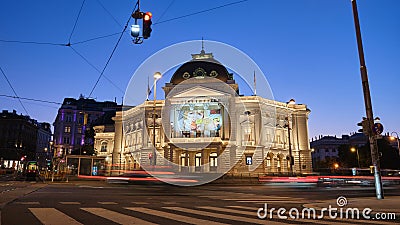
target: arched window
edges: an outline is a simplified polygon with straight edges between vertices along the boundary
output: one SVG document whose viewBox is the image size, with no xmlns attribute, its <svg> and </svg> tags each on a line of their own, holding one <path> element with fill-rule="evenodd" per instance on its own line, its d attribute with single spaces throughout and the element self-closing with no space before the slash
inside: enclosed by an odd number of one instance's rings
<svg viewBox="0 0 400 225">
<path fill-rule="evenodd" d="M 107 142 L 102 142 L 101 145 L 101 152 L 107 152 Z"/>
</svg>

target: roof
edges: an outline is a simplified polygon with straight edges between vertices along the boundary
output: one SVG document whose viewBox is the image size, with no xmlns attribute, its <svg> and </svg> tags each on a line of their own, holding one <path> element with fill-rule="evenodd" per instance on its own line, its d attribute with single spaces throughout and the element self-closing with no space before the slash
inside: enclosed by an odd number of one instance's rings
<svg viewBox="0 0 400 225">
<path fill-rule="evenodd" d="M 225 66 L 224 66 L 218 61 L 214 59 L 212 53 L 207 53 L 203 50 L 198 54 L 192 54 L 192 60 L 185 63 L 176 70 L 171 79 L 169 83 L 176 85 L 187 79 L 194 78 L 200 79 L 206 77 L 213 77 L 218 79 L 226 83 L 229 80 L 233 80 L 233 74 L 229 73 Z"/>
</svg>

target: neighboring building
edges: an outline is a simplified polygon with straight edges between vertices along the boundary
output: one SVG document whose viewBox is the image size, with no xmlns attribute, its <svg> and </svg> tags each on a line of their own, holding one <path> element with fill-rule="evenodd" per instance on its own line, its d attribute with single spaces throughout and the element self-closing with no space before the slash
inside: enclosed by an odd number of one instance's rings
<svg viewBox="0 0 400 225">
<path fill-rule="evenodd" d="M 313 165 L 316 165 L 318 162 L 327 161 L 331 159 L 338 159 L 339 155 L 339 147 L 342 145 L 349 145 L 355 147 L 359 147 L 364 145 L 368 143 L 368 138 L 362 133 L 353 133 L 349 135 L 342 135 L 342 137 L 338 138 L 335 136 L 322 136 L 322 135 L 317 138 L 313 138 L 310 144 L 312 151 L 312 155 Z"/>
<path fill-rule="evenodd" d="M 51 151 L 50 144 L 51 138 L 52 136 L 51 127 L 50 123 L 46 123 L 45 122 L 41 123 L 38 123 L 38 132 L 37 136 L 36 153 L 36 160 L 38 161 L 38 165 L 41 167 L 45 167 L 48 160 L 51 161 L 53 156 Z"/>
<path fill-rule="evenodd" d="M 20 169 L 21 161 L 36 160 L 36 152 L 39 147 L 39 143 L 38 136 L 40 136 L 40 146 L 42 147 L 47 144 L 43 142 L 51 136 L 51 131 L 47 130 L 45 136 L 42 131 L 41 124 L 27 116 L 17 114 L 15 110 L 12 112 L 8 112 L 7 110 L 3 110 L 0 114 L 0 149 L 1 167 Z"/>
<path fill-rule="evenodd" d="M 165 100 L 147 101 L 133 108 L 117 112 L 114 118 L 115 124 L 115 131 L 114 144 L 112 155 L 114 165 L 121 164 L 126 169 L 137 168 L 137 163 L 142 167 L 152 166 L 171 166 L 179 172 L 217 173 L 227 171 L 232 174 L 269 174 L 288 173 L 290 169 L 290 157 L 289 142 L 291 147 L 293 162 L 293 173 L 312 173 L 311 158 L 311 152 L 308 139 L 308 117 L 310 110 L 303 104 L 290 104 L 263 98 L 259 96 L 245 96 L 239 95 L 239 86 L 235 81 L 233 75 L 210 54 L 203 51 L 199 54 L 194 54 L 192 60 L 185 63 L 176 70 L 171 79 L 163 88 L 165 95 Z M 156 142 L 156 153 L 153 145 L 153 136 Z M 157 118 L 154 122 L 153 110 L 155 110 Z M 290 131 L 290 141 L 287 139 Z"/>
<path fill-rule="evenodd" d="M 112 154 L 114 146 L 114 141 L 115 129 L 114 122 L 112 119 L 115 115 L 115 111 L 111 112 L 108 112 L 103 116 L 96 120 L 93 126 L 95 133 L 94 149 L 95 149 L 96 156 L 100 157 L 104 157 L 106 162 L 107 166 L 111 166 L 112 162 Z"/>
<path fill-rule="evenodd" d="M 54 149 L 56 157 L 63 157 L 67 154 L 85 154 L 84 147 L 93 147 L 94 135 L 92 132 L 92 122 L 102 116 L 107 112 L 115 112 L 118 103 L 108 101 L 102 102 L 98 102 L 93 99 L 88 99 L 81 96 L 79 99 L 69 98 L 65 98 L 62 105 L 58 111 L 58 113 L 54 123 Z"/>
</svg>

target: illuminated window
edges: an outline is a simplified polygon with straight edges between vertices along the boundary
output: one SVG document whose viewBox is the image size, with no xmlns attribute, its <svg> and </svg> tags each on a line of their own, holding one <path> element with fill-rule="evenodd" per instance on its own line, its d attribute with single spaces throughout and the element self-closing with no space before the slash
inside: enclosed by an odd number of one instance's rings
<svg viewBox="0 0 400 225">
<path fill-rule="evenodd" d="M 270 167 L 271 165 L 271 159 L 268 155 L 266 162 L 267 167 Z"/>
<path fill-rule="evenodd" d="M 107 142 L 102 142 L 101 145 L 101 152 L 107 152 Z"/>
<path fill-rule="evenodd" d="M 66 133 L 70 133 L 71 131 L 71 127 L 69 126 L 65 126 L 64 129 L 65 134 Z"/>
</svg>

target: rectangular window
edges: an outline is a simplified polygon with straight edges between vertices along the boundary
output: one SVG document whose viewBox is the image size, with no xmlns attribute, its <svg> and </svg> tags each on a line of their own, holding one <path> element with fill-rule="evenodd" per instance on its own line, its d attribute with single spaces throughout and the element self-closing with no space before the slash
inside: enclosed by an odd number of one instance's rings
<svg viewBox="0 0 400 225">
<path fill-rule="evenodd" d="M 70 138 L 68 137 L 64 137 L 63 141 L 65 141 L 62 143 L 66 144 L 70 144 Z"/>
<path fill-rule="evenodd" d="M 79 134 L 83 133 L 82 132 L 82 127 L 78 127 L 78 129 L 77 129 Z"/>
<path fill-rule="evenodd" d="M 70 133 L 71 131 L 71 127 L 69 126 L 65 126 L 64 129 L 65 134 L 66 133 Z"/>
<path fill-rule="evenodd" d="M 246 165 L 252 165 L 252 156 L 246 156 Z"/>
</svg>

